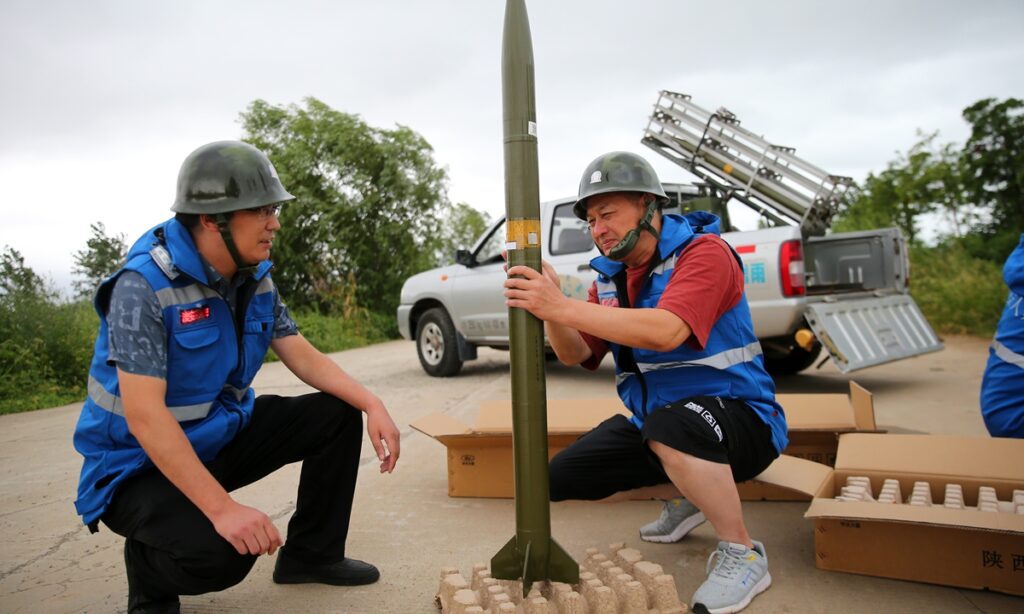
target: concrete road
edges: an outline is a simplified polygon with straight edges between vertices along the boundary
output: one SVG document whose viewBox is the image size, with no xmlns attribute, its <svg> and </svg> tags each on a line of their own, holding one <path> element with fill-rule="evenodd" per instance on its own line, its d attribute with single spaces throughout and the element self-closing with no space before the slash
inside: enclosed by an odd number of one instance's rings
<svg viewBox="0 0 1024 614">
<path fill-rule="evenodd" d="M 271 612 L 432 613 L 439 568 L 450 565 L 468 572 L 473 563 L 487 561 L 514 532 L 513 501 L 447 498 L 444 446 L 406 426 L 412 419 L 440 410 L 471 424 L 481 400 L 510 398 L 507 353 L 486 350 L 457 377 L 443 380 L 427 377 L 418 365 L 412 343 L 398 341 L 333 355 L 334 359 L 383 398 L 403 432 L 402 455 L 395 474 L 379 475 L 371 447 L 365 442 L 348 553 L 379 565 L 382 581 L 369 587 L 279 586 L 270 581 L 274 558 L 263 557 L 243 583 L 223 593 L 182 598 L 183 612 Z M 93 536 L 80 524 L 72 505 L 80 462 L 70 443 L 79 405 L 0 417 L 0 612 L 124 612 L 127 598 L 120 538 L 105 529 Z M 775 584 L 745 611 L 753 613 L 858 612 L 1024 612 L 1024 599 L 991 593 L 822 571 L 814 567 L 812 526 L 802 518 L 805 503 L 745 503 L 745 514 L 752 535 L 766 543 Z M 878 425 L 891 431 L 985 435 L 978 411 L 978 390 L 987 353 L 987 340 L 951 336 L 942 352 L 860 372 L 853 377 L 874 393 Z M 646 544 L 637 538 L 637 527 L 657 516 L 661 506 L 654 501 L 605 504 L 570 502 L 553 505 L 553 531 L 560 543 L 577 558 L 587 549 L 623 540 L 675 576 L 680 596 L 687 600 L 703 579 L 706 559 L 717 543 L 706 523 L 678 545 Z M 283 532 L 294 506 L 298 466 L 291 466 L 237 493 L 239 500 L 268 512 Z M 549 363 L 547 389 L 550 398 L 614 396 L 610 363 L 594 374 Z M 849 379 L 828 365 L 778 382 L 781 392 L 847 392 Z M 255 382 L 259 393 L 299 394 L 309 390 L 278 364 L 266 365 Z"/>
</svg>

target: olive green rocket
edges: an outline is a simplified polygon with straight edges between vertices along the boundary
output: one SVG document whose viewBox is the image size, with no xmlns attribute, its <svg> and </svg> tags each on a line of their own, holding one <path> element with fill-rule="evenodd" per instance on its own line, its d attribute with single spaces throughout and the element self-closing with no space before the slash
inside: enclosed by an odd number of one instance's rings
<svg viewBox="0 0 1024 614">
<path fill-rule="evenodd" d="M 522 579 L 524 597 L 533 582 L 546 580 L 573 583 L 579 582 L 579 566 L 551 537 L 543 323 L 525 309 L 509 308 L 516 527 L 516 534 L 491 560 L 491 577 L 512 580 Z M 536 122 L 532 42 L 524 0 L 507 0 L 503 29 L 502 65 L 507 251 L 508 266 L 526 265 L 541 272 L 540 219 Z"/>
</svg>

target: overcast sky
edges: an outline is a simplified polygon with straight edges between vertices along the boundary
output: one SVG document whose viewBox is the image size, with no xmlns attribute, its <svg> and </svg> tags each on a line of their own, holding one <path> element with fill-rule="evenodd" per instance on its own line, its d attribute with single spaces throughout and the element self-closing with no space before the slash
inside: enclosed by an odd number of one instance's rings
<svg viewBox="0 0 1024 614">
<path fill-rule="evenodd" d="M 209 141 L 240 138 L 239 113 L 258 97 L 274 104 L 298 103 L 309 95 L 378 127 L 409 126 L 433 145 L 436 161 L 449 170 L 449 196 L 496 216 L 504 211 L 500 95 L 500 46 L 504 3 L 498 0 L 254 1 L 0 1 L 0 183 L 4 192 L 0 244 L 18 249 L 32 268 L 64 287 L 69 283 L 73 252 L 84 248 L 91 222 L 103 221 L 111 233 L 125 233 L 129 241 L 170 214 L 179 164 L 190 151 Z M 535 55 L 541 200 L 574 194 L 584 165 L 601 152 L 624 149 L 647 155 L 665 181 L 693 178 L 639 144 L 649 111 L 662 88 L 690 94 L 704 108 L 729 107 L 747 127 L 833 173 L 862 178 L 914 144 L 917 130 L 940 131 L 940 140 L 963 142 L 968 132 L 960 111 L 981 97 L 1024 97 L 1024 3 L 1020 1 L 739 1 L 717 3 L 682 0 L 528 0 Z"/>
</svg>

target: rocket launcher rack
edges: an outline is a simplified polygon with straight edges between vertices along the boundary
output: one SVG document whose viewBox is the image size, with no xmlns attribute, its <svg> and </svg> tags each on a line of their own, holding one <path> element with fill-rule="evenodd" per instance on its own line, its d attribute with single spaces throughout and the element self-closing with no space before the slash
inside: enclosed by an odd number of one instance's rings
<svg viewBox="0 0 1024 614">
<path fill-rule="evenodd" d="M 853 182 L 852 178 L 830 174 L 795 155 L 795 149 L 776 145 L 742 127 L 736 116 L 725 108 L 710 112 L 693 103 L 689 95 L 662 90 L 655 104 L 642 143 L 737 199 L 777 224 L 799 224 L 804 236 L 823 236 Z"/>
</svg>

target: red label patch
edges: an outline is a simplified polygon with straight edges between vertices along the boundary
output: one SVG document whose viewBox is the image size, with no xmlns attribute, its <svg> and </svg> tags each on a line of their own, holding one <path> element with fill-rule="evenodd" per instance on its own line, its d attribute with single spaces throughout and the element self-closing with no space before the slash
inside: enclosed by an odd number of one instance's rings
<svg viewBox="0 0 1024 614">
<path fill-rule="evenodd" d="M 210 309 L 208 305 L 189 309 L 187 309 L 180 311 L 180 324 L 185 325 L 191 324 L 210 318 Z"/>
</svg>

